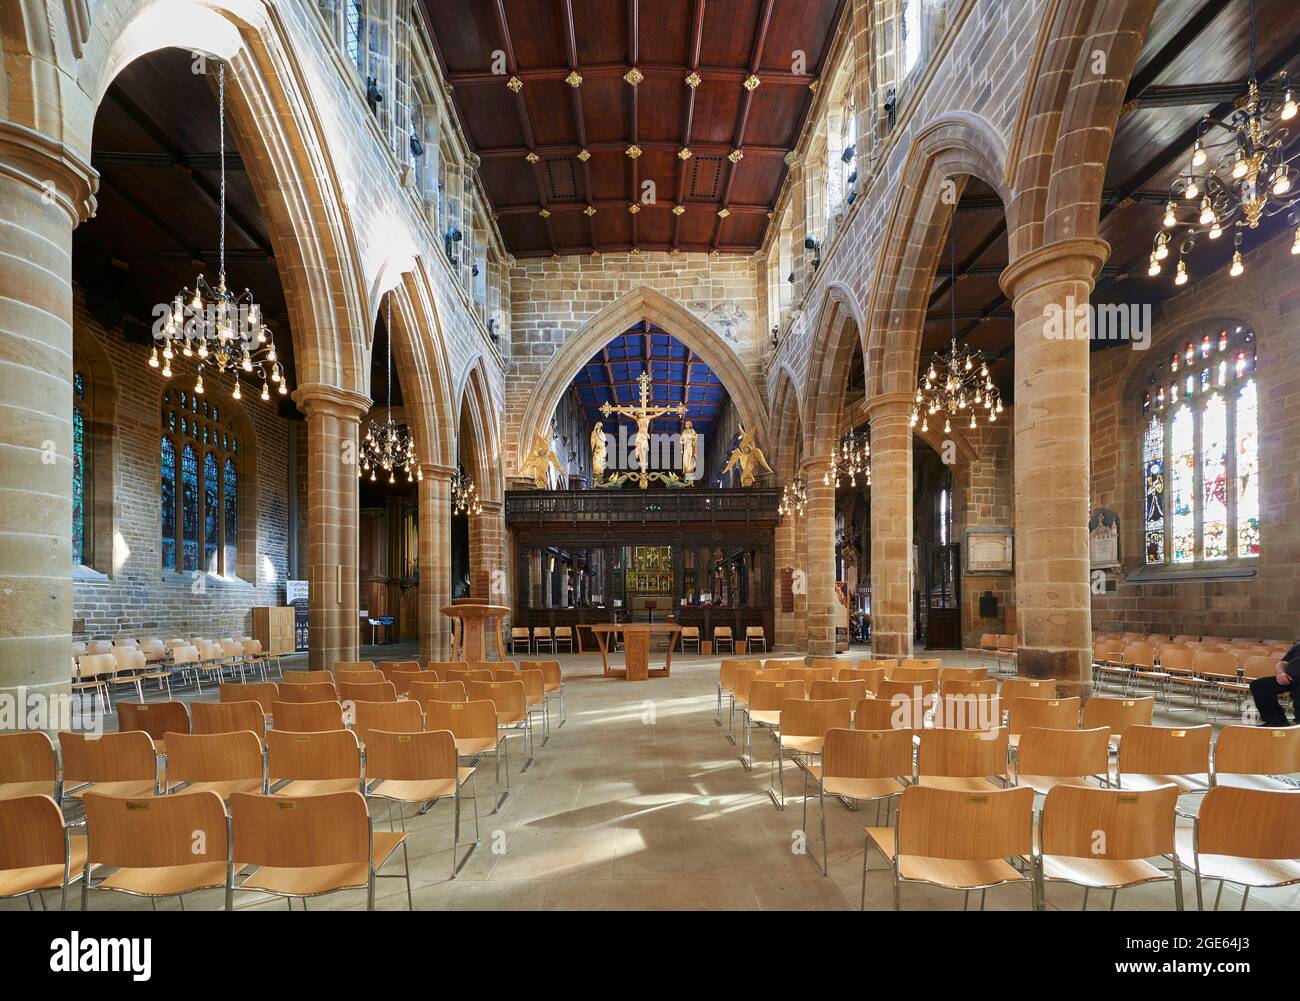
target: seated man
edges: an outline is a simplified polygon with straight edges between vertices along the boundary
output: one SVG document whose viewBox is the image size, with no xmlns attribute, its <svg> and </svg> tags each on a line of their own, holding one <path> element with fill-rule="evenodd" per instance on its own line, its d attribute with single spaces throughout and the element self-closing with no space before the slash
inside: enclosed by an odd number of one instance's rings
<svg viewBox="0 0 1300 1001">
<path fill-rule="evenodd" d="M 1277 663 L 1275 676 L 1267 675 L 1257 678 L 1250 683 L 1250 689 L 1261 718 L 1261 726 L 1279 727 L 1288 725 L 1285 713 L 1279 703 L 1279 696 L 1286 691 L 1292 695 L 1293 711 L 1297 717 L 1296 723 L 1300 724 L 1300 642 L 1291 647 L 1287 654 Z"/>
</svg>

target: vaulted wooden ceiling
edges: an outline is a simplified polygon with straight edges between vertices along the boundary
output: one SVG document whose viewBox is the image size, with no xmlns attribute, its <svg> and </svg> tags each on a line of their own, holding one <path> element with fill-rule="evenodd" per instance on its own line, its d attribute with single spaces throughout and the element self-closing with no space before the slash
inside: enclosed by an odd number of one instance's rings
<svg viewBox="0 0 1300 1001">
<path fill-rule="evenodd" d="M 508 249 L 517 257 L 633 249 L 752 252 L 759 247 L 787 169 L 783 158 L 797 143 L 836 26 L 846 6 L 844 0 L 485 0 L 469 3 L 423 0 L 439 59 L 470 143 L 482 160 L 479 170 Z M 654 200 L 644 203 L 645 182 L 653 182 Z"/>
</svg>

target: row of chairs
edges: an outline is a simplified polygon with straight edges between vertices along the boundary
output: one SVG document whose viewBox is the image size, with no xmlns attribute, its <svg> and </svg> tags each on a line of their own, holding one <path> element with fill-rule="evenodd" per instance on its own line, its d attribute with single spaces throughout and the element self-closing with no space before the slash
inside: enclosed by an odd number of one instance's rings
<svg viewBox="0 0 1300 1001">
<path fill-rule="evenodd" d="M 525 653 L 539 653 L 543 652 L 558 653 L 562 645 L 568 653 L 575 650 L 573 626 L 558 626 L 553 629 L 548 626 L 539 626 L 531 628 L 524 626 L 515 626 L 511 628 L 510 647 L 511 653 L 518 652 L 521 643 Z"/>
<path fill-rule="evenodd" d="M 1282 654 L 1261 647 L 1252 652 L 1227 649 L 1217 650 L 1196 649 L 1189 645 L 1166 644 L 1158 647 L 1145 641 L 1122 643 L 1117 640 L 1101 642 L 1094 646 L 1094 674 L 1100 688 L 1108 685 L 1128 694 L 1147 684 L 1171 711 L 1206 709 L 1213 720 L 1225 699 L 1236 698 L 1239 704 L 1249 692 L 1250 681 L 1273 673 Z M 1190 695 L 1190 705 L 1177 707 L 1172 703 L 1175 690 Z"/>
<path fill-rule="evenodd" d="M 1250 637 L 1228 637 L 1217 635 L 1202 635 L 1134 632 L 1119 632 L 1093 631 L 1092 640 L 1094 644 L 1105 641 L 1119 641 L 1124 644 L 1135 642 L 1146 642 L 1156 646 L 1201 644 L 1210 648 L 1239 647 L 1264 647 L 1286 651 L 1292 646 L 1294 641 L 1281 639 L 1261 639 Z"/>
<path fill-rule="evenodd" d="M 1017 635 L 1013 633 L 1003 634 L 985 633 L 980 636 L 978 647 L 967 647 L 967 652 L 977 655 L 981 666 L 991 664 L 995 672 L 1005 671 L 1014 675 L 1017 669 Z"/>
<path fill-rule="evenodd" d="M 152 680 L 171 697 L 173 680 L 192 681 L 201 694 L 203 678 L 245 677 L 248 671 L 260 672 L 263 680 L 267 680 L 267 667 L 273 660 L 280 671 L 279 659 L 267 656 L 259 640 L 249 637 L 216 641 L 178 638 L 164 641 L 158 639 L 103 641 L 73 644 L 72 691 L 94 694 L 104 712 L 110 709 L 112 692 L 121 688 L 134 688 L 138 698 L 143 699 L 143 684 Z"/>
</svg>

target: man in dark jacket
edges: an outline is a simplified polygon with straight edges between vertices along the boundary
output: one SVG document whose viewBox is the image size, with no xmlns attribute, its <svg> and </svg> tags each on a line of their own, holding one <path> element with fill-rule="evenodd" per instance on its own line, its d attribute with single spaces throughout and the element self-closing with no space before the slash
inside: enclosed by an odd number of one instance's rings
<svg viewBox="0 0 1300 1001">
<path fill-rule="evenodd" d="M 1279 727 L 1288 725 L 1285 713 L 1279 703 L 1279 695 L 1289 692 L 1292 696 L 1293 710 L 1297 717 L 1296 723 L 1300 725 L 1300 643 L 1296 643 L 1278 663 L 1273 676 L 1266 675 L 1251 681 L 1250 688 L 1263 726 Z"/>
</svg>

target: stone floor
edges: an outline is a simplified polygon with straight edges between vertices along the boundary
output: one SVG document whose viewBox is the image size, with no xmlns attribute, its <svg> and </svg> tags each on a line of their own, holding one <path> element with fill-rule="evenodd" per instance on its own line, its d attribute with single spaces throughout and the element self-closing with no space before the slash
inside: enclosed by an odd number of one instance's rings
<svg viewBox="0 0 1300 1001">
<path fill-rule="evenodd" d="M 480 807 L 480 843 L 455 880 L 450 879 L 452 804 L 440 803 L 426 816 L 408 820 L 411 878 L 416 909 L 857 909 L 862 875 L 863 825 L 874 823 L 874 807 L 853 813 L 837 802 L 828 805 L 829 878 L 804 848 L 800 772 L 786 765 L 787 809 L 777 810 L 769 796 L 766 740 L 755 740 L 756 768 L 747 772 L 714 718 L 718 658 L 697 656 L 675 658 L 672 678 L 633 683 L 601 676 L 599 655 L 561 655 L 567 683 L 568 721 L 543 744 L 539 739 L 534 762 L 521 775 L 522 746 L 511 746 L 511 794 L 499 811 L 493 812 L 493 776 L 490 762 L 475 776 Z M 913 883 L 903 887 L 903 904 L 908 909 L 962 909 L 964 895 Z M 1170 884 L 1120 892 L 1118 909 L 1168 909 L 1174 905 Z M 1251 894 L 1249 909 L 1294 909 L 1300 907 L 1300 890 L 1259 891 Z M 1025 909 L 1030 905 L 1026 887 L 1003 887 L 988 891 L 986 905 L 990 909 Z M 869 874 L 866 903 L 868 910 L 892 907 L 891 880 L 886 871 Z M 401 879 L 380 879 L 376 907 L 392 911 L 406 908 L 405 887 Z M 365 907 L 365 891 L 339 893 L 312 901 L 310 909 L 359 909 Z M 92 898 L 92 909 L 149 908 L 147 900 L 99 892 Z M 1082 893 L 1070 887 L 1048 887 L 1049 908 L 1080 908 Z M 236 894 L 236 907 L 284 909 L 284 901 L 256 894 Z M 810 802 L 808 852 L 821 855 L 815 798 Z M 186 902 L 187 909 L 221 907 L 221 893 L 194 894 Z M 399 660 L 403 647 L 363 649 L 362 657 Z M 1224 890 L 1223 908 L 1238 908 L 1241 895 L 1232 888 Z M 1093 894 L 1093 909 L 1109 907 L 1109 894 Z M 944 654 L 946 664 L 972 663 L 970 657 Z M 473 806 L 466 805 L 467 837 L 473 837 Z M 1187 907 L 1196 906 L 1190 877 L 1185 884 Z M 0 902 L 0 909 L 24 909 L 24 902 Z M 385 871 L 401 872 L 400 852 Z M 159 902 L 159 909 L 177 909 L 176 899 Z M 1180 805 L 1194 809 L 1195 796 Z"/>
</svg>

